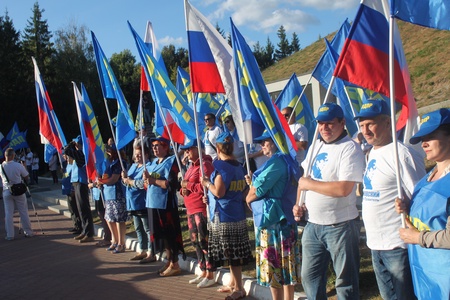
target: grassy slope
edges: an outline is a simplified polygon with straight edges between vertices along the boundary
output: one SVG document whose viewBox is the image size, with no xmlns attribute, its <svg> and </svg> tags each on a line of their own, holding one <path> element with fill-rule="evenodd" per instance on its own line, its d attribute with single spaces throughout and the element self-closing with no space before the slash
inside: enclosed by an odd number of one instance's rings
<svg viewBox="0 0 450 300">
<path fill-rule="evenodd" d="M 422 27 L 399 21 L 398 22 L 405 53 L 411 76 L 413 92 L 417 102 L 417 106 L 420 107 L 436 103 L 449 99 L 448 94 L 450 91 L 450 59 L 450 31 L 441 31 Z M 323 40 L 319 40 L 300 51 L 270 67 L 263 71 L 263 76 L 266 83 L 268 83 L 289 78 L 294 72 L 298 75 L 311 72 L 325 49 L 325 45 Z M 325 37 L 330 41 L 334 33 Z M 301 42 L 301 34 L 299 37 Z"/>
</svg>

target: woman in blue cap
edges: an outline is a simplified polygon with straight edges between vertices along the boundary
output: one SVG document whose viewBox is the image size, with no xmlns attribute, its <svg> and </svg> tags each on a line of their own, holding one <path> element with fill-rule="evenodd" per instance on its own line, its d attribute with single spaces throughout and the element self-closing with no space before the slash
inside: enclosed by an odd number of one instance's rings
<svg viewBox="0 0 450 300">
<path fill-rule="evenodd" d="M 223 292 L 233 292 L 225 299 L 239 299 L 245 297 L 246 293 L 243 287 L 242 280 L 242 266 L 247 264 L 252 257 L 246 221 L 244 198 L 248 191 L 245 179 L 245 172 L 243 167 L 236 159 L 233 154 L 234 144 L 233 138 L 229 132 L 223 132 L 216 138 L 218 159 L 213 162 L 215 170 L 211 175 L 211 180 L 207 177 L 202 178 L 202 185 L 208 189 L 209 208 L 211 223 L 211 227 L 209 232 L 208 251 L 209 260 L 214 267 L 230 266 L 230 272 L 231 278 L 228 286 L 221 287 L 218 291 Z"/>
<path fill-rule="evenodd" d="M 412 198 L 409 212 L 409 216 L 406 220 L 407 228 L 399 229 L 400 237 L 407 243 L 415 293 L 418 299 L 450 299 L 450 278 L 449 274 L 450 266 L 450 153 L 450 109 L 443 108 L 422 116 L 420 130 L 409 140 L 413 145 L 420 142 L 428 160 L 436 162 L 436 166 L 416 185 Z M 397 212 L 407 212 L 405 204 L 397 198 L 396 205 Z"/>
</svg>

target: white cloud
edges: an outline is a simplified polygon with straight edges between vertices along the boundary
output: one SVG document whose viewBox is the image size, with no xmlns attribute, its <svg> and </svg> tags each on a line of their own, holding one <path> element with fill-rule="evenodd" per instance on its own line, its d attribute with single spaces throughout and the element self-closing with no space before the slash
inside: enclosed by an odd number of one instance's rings
<svg viewBox="0 0 450 300">
<path fill-rule="evenodd" d="M 182 37 L 174 38 L 176 37 L 166 36 L 158 40 L 158 45 L 159 43 L 160 47 L 164 47 L 164 46 L 172 44 L 172 45 L 179 46 L 183 44 L 183 39 Z"/>
<path fill-rule="evenodd" d="M 344 9 L 354 8 L 361 1 L 357 0 L 292 0 L 292 2 L 297 3 L 297 4 L 302 6 L 311 7 L 321 10 L 325 10 Z"/>
</svg>

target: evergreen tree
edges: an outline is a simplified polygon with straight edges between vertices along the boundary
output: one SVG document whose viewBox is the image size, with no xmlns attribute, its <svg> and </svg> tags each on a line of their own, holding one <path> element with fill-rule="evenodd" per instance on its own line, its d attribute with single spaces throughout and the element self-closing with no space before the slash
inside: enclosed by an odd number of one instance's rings
<svg viewBox="0 0 450 300">
<path fill-rule="evenodd" d="M 25 112 L 19 108 L 28 107 L 28 102 L 26 101 L 30 96 L 24 92 L 31 89 L 24 88 L 25 83 L 23 79 L 24 64 L 20 39 L 20 32 L 16 31 L 7 11 L 4 17 L 0 16 L 0 97 L 2 104 L 2 108 L 0 111 L 1 126 L 0 131 L 6 135 L 15 121 L 21 121 L 18 125 L 22 128 L 28 125 L 23 123 L 23 115 Z"/>
<path fill-rule="evenodd" d="M 277 35 L 280 41 L 277 45 L 278 48 L 275 50 L 275 54 L 274 57 L 276 61 L 278 61 L 290 55 L 291 53 L 289 42 L 286 36 L 286 32 L 283 25 L 282 24 L 278 30 Z"/>
<path fill-rule="evenodd" d="M 298 36 L 295 32 L 292 34 L 292 38 L 290 46 L 290 50 L 291 54 L 292 54 L 300 50 L 300 43 L 298 37 Z"/>
<path fill-rule="evenodd" d="M 177 67 L 179 66 L 185 69 L 189 66 L 189 60 L 188 53 L 187 49 L 180 47 L 177 50 L 173 44 L 163 47 L 161 54 L 165 63 L 168 72 L 169 77 L 174 84 L 176 82 L 177 72 Z"/>
<path fill-rule="evenodd" d="M 22 36 L 22 40 L 24 52 L 26 59 L 30 61 L 30 65 L 32 65 L 30 57 L 34 56 L 39 66 L 40 72 L 52 78 L 53 73 L 49 70 L 52 56 L 55 52 L 55 50 L 51 41 L 52 35 L 48 28 L 47 20 L 42 20 L 44 9 L 40 9 L 38 2 L 35 3 L 32 10 L 33 16 L 28 21 Z"/>
<path fill-rule="evenodd" d="M 261 70 L 263 70 L 262 65 L 263 67 L 264 61 L 263 62 L 264 57 L 264 50 L 261 46 L 259 42 L 259 40 L 253 47 L 253 54 L 257 62 L 260 67 Z"/>
<path fill-rule="evenodd" d="M 264 52 L 264 57 L 263 61 L 264 63 L 260 68 L 264 69 L 274 64 L 275 63 L 274 54 L 275 49 L 273 44 L 268 37 L 267 40 L 266 46 Z"/>
</svg>

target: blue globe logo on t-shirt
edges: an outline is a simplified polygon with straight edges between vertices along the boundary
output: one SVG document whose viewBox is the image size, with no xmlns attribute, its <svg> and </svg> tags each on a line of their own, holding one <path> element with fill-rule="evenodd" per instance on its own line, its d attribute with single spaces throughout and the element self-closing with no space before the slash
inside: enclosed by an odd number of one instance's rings
<svg viewBox="0 0 450 300">
<path fill-rule="evenodd" d="M 372 185 L 372 181 L 374 174 L 376 170 L 376 160 L 374 159 L 372 159 L 368 164 L 366 173 L 365 174 L 363 180 L 365 190 L 366 189 L 371 190 L 373 189 Z"/>
<path fill-rule="evenodd" d="M 323 179 L 322 176 L 322 171 L 326 163 L 327 161 L 328 163 L 328 153 L 321 153 L 317 155 L 317 156 L 312 167 L 312 173 L 314 178 L 317 179 Z"/>
</svg>

